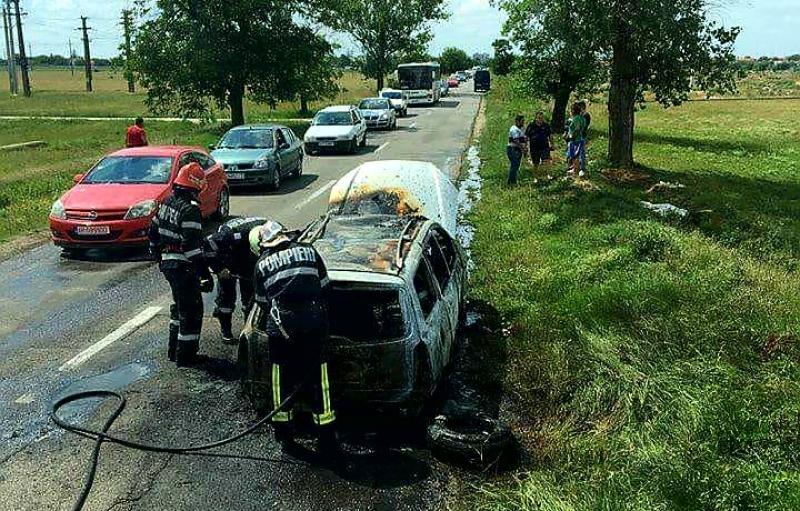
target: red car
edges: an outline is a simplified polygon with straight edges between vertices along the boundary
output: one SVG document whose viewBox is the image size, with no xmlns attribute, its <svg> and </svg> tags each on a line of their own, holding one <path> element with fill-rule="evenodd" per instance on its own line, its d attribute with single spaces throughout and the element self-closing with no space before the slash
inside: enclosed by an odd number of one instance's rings
<svg viewBox="0 0 800 511">
<path fill-rule="evenodd" d="M 197 161 L 206 172 L 207 186 L 200 194 L 200 208 L 204 218 L 216 216 L 224 219 L 228 215 L 230 198 L 226 175 L 221 167 L 203 149 L 172 146 L 155 146 L 124 149 L 105 156 L 89 172 L 74 176 L 75 185 L 53 204 L 49 217 L 52 239 L 55 244 L 68 250 L 142 245 L 147 243 L 147 233 L 150 221 L 160 203 L 171 194 L 171 185 L 179 169 L 192 161 Z"/>
<path fill-rule="evenodd" d="M 452 88 L 456 88 L 458 87 L 460 83 L 457 78 L 453 77 L 450 77 L 447 82 L 449 87 Z"/>
</svg>

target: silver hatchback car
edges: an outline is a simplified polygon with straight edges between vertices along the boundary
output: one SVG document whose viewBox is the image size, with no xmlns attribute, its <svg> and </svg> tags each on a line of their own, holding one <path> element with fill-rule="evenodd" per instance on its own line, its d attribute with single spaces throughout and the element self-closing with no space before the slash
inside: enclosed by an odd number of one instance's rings
<svg viewBox="0 0 800 511">
<path fill-rule="evenodd" d="M 355 184 L 362 177 L 373 184 L 400 173 L 414 179 L 418 190 L 446 189 L 440 197 L 452 197 L 451 183 L 434 168 L 429 173 L 434 180 L 424 181 L 426 167 L 402 162 L 387 162 L 384 169 L 355 170 L 333 189 L 330 213 L 309 226 L 302 235 L 313 243 L 325 262 L 331 282 L 329 301 L 330 338 L 328 344 L 328 358 L 334 396 L 339 399 L 337 406 L 415 415 L 437 388 L 452 358 L 459 322 L 462 318 L 468 275 L 466 255 L 450 234 L 453 230 L 425 216 L 438 217 L 448 226 L 450 214 L 436 215 L 444 200 L 435 200 L 433 191 L 427 201 L 406 189 L 391 187 L 370 189 Z M 271 396 L 267 338 L 262 329 L 267 313 L 255 307 L 240 338 L 240 362 L 245 370 L 245 387 L 258 408 L 267 407 Z M 341 188 L 349 191 L 345 197 L 338 195 Z"/>
</svg>

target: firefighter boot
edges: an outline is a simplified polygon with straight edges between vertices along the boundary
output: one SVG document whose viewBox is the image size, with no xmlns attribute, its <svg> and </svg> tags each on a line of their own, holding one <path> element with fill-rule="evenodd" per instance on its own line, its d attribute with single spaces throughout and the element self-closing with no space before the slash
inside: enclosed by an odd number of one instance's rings
<svg viewBox="0 0 800 511">
<path fill-rule="evenodd" d="M 223 314 L 219 313 L 221 314 L 216 314 L 218 321 L 219 319 L 222 342 L 225 344 L 236 344 L 236 340 L 234 337 L 232 330 L 232 314 Z"/>
<path fill-rule="evenodd" d="M 168 359 L 173 362 L 177 361 L 176 360 L 176 353 L 178 338 L 178 329 L 170 327 L 169 335 L 168 348 Z"/>
<path fill-rule="evenodd" d="M 176 365 L 179 367 L 185 367 L 193 365 L 195 363 L 197 354 L 199 350 L 199 341 L 180 341 L 177 343 L 176 356 Z"/>
</svg>

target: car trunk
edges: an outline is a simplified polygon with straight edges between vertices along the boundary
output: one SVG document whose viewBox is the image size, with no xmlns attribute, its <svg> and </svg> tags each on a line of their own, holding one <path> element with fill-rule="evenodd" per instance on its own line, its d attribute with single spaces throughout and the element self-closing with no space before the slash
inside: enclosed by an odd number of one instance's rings
<svg viewBox="0 0 800 511">
<path fill-rule="evenodd" d="M 343 386 L 344 393 L 379 392 L 394 392 L 406 389 L 411 384 L 410 356 L 407 337 L 410 333 L 404 320 L 399 288 L 351 283 L 335 283 L 329 301 L 329 314 L 331 345 L 331 368 L 333 380 Z"/>
</svg>

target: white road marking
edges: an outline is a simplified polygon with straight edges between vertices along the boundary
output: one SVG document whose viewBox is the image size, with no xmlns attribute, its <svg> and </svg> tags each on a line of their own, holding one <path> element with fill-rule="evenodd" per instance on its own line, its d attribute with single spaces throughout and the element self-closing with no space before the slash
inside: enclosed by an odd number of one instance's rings
<svg viewBox="0 0 800 511">
<path fill-rule="evenodd" d="M 22 395 L 14 401 L 17 404 L 26 405 L 32 403 L 35 399 L 36 395 L 32 392 L 28 392 Z"/>
<path fill-rule="evenodd" d="M 390 142 L 386 142 L 380 146 L 376 149 L 375 149 L 373 153 L 377 153 L 381 151 L 386 147 L 388 146 Z"/>
<path fill-rule="evenodd" d="M 312 202 L 324 193 L 333 186 L 336 182 L 336 180 L 331 180 L 322 187 L 316 191 L 310 196 L 298 204 L 295 208 L 296 210 L 300 210 Z"/>
<path fill-rule="evenodd" d="M 163 308 L 161 307 L 152 306 L 145 309 L 133 318 L 105 337 L 80 353 L 59 367 L 59 371 L 63 371 L 75 368 L 84 363 L 99 352 L 115 342 L 126 337 L 153 319 Z"/>
</svg>

